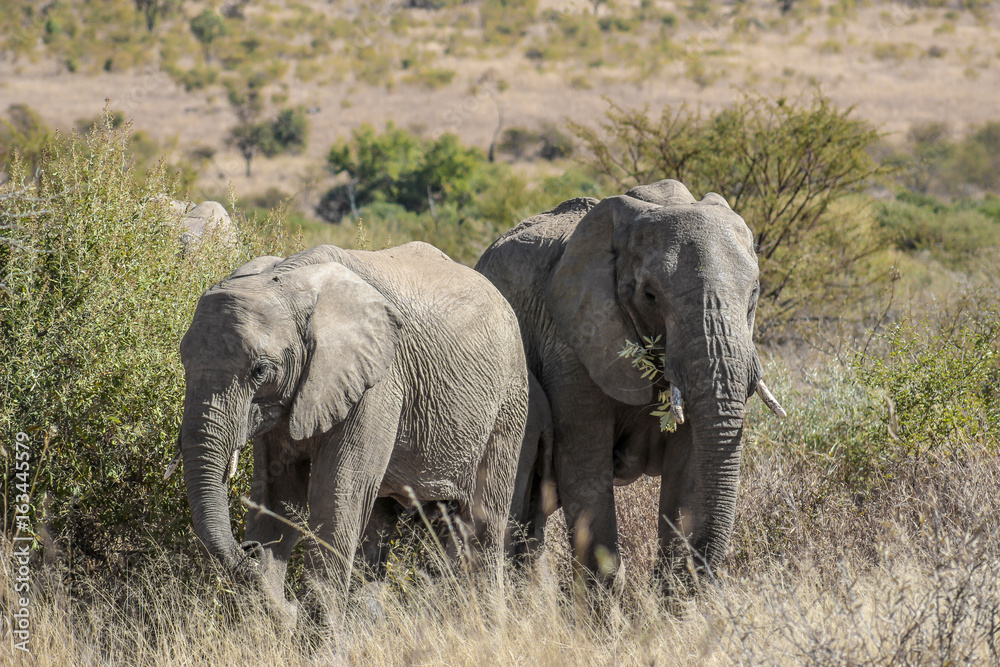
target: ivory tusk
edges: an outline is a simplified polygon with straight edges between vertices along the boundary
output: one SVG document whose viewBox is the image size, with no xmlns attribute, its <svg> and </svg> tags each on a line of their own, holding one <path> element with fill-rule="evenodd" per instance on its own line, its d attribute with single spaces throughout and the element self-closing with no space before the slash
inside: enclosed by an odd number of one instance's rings
<svg viewBox="0 0 1000 667">
<path fill-rule="evenodd" d="M 233 451 L 233 452 L 228 471 L 227 482 L 231 481 L 235 475 L 237 471 L 239 455 L 239 447 Z"/>
<path fill-rule="evenodd" d="M 779 404 L 777 400 L 762 380 L 757 383 L 756 392 L 765 405 L 777 416 L 780 418 L 785 418 L 787 414 L 783 407 Z"/>
<path fill-rule="evenodd" d="M 174 473 L 181 463 L 182 459 L 182 456 L 179 452 L 178 454 L 167 467 L 165 470 L 163 479 L 168 480 Z"/>
<path fill-rule="evenodd" d="M 671 385 L 670 396 L 670 402 L 671 410 L 677 423 L 682 425 L 685 421 L 685 418 L 683 408 L 683 399 L 679 388 L 675 385 Z"/>
</svg>

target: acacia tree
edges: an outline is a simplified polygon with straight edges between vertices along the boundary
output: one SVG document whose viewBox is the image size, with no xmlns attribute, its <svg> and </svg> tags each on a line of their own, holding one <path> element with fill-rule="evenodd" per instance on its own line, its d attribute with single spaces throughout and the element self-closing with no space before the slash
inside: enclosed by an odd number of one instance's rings
<svg viewBox="0 0 1000 667">
<path fill-rule="evenodd" d="M 870 281 L 860 264 L 880 247 L 875 234 L 856 211 L 840 204 L 886 171 L 867 152 L 881 136 L 869 124 L 851 117 L 853 109 L 839 110 L 826 98 L 818 95 L 810 100 L 794 101 L 749 96 L 729 108 L 707 115 L 681 108 L 665 107 L 656 118 L 645 109 L 625 109 L 612 103 L 599 128 L 568 124 L 587 150 L 586 162 L 624 191 L 636 185 L 671 177 L 684 182 L 693 193 L 719 192 L 753 229 L 761 268 L 761 329 L 806 314 L 814 319 L 830 308 L 841 309 L 867 296 Z"/>
<path fill-rule="evenodd" d="M 228 100 L 238 120 L 237 125 L 230 129 L 227 139 L 228 144 L 238 149 L 244 159 L 247 178 L 251 176 L 251 163 L 256 154 L 261 151 L 266 141 L 266 128 L 256 121 L 264 110 L 264 99 L 263 90 L 268 82 L 265 76 L 257 74 L 246 78 L 232 78 L 225 82 Z"/>
<path fill-rule="evenodd" d="M 190 20 L 190 27 L 191 31 L 197 40 L 202 44 L 206 62 L 211 58 L 211 45 L 213 41 L 225 33 L 225 24 L 221 16 L 215 10 L 208 8 Z"/>
</svg>

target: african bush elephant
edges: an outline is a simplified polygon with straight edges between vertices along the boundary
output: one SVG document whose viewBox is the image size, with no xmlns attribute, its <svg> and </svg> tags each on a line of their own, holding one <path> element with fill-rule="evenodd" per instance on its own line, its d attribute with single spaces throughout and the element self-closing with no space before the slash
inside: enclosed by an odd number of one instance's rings
<svg viewBox="0 0 1000 667">
<path fill-rule="evenodd" d="M 307 596 L 318 619 L 345 601 L 356 545 L 377 498 L 391 498 L 405 506 L 428 501 L 451 502 L 474 536 L 485 561 L 499 571 L 528 401 L 527 372 L 515 314 L 490 282 L 425 243 L 414 243 L 373 253 L 322 246 L 286 258 L 261 257 L 240 268 L 202 295 L 180 349 L 187 383 L 180 442 L 186 486 L 196 534 L 211 553 L 238 578 L 262 588 L 284 622 L 290 622 L 297 607 L 285 600 L 284 581 L 288 560 L 300 532 L 272 515 L 250 511 L 242 544 L 232 535 L 226 485 L 242 444 L 253 437 L 253 502 L 294 523 L 306 509 L 312 539 L 306 552 Z M 322 599 L 322 590 L 333 590 L 332 599 Z"/>
<path fill-rule="evenodd" d="M 552 465 L 559 502 L 564 510 L 579 564 L 599 580 L 610 581 L 619 565 L 613 485 L 630 483 L 643 474 L 662 476 L 659 509 L 660 567 L 673 568 L 688 561 L 685 543 L 694 550 L 699 567 L 715 565 L 725 553 L 733 526 L 745 402 L 756 389 L 778 413 L 781 409 L 761 381 L 762 368 L 751 337 L 759 289 L 759 272 L 750 229 L 721 196 L 712 193 L 697 202 L 680 182 L 665 180 L 602 200 L 578 197 L 523 222 L 489 246 L 475 267 L 496 285 L 518 314 L 528 366 L 543 387 L 551 407 L 554 437 Z M 641 336 L 659 339 L 665 345 L 664 384 L 656 387 L 619 355 L 627 340 L 641 342 Z M 679 428 L 664 434 L 648 412 L 666 382 L 670 385 Z"/>
</svg>

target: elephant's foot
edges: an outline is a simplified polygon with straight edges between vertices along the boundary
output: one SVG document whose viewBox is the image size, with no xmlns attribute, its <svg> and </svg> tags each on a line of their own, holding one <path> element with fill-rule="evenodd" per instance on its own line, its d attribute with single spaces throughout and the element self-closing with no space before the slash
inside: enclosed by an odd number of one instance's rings
<svg viewBox="0 0 1000 667">
<path fill-rule="evenodd" d="M 298 613 L 298 606 L 297 602 L 284 599 L 278 600 L 269 597 L 267 604 L 268 615 L 281 634 L 287 636 L 291 636 L 296 632 Z"/>
<path fill-rule="evenodd" d="M 295 640 L 301 651 L 308 655 L 313 655 L 322 649 L 330 647 L 336 640 L 334 633 L 335 623 L 328 607 L 315 595 L 307 595 L 300 607 L 295 628 Z"/>
</svg>

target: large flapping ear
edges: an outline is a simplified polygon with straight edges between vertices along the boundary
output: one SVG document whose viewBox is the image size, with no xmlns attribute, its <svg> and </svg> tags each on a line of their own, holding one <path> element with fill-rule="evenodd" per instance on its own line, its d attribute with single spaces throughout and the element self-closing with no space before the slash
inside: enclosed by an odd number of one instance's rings
<svg viewBox="0 0 1000 667">
<path fill-rule="evenodd" d="M 374 385 L 382 378 L 393 362 L 401 319 L 399 312 L 383 295 L 353 272 L 339 263 L 329 262 L 302 267 L 283 276 L 283 280 L 301 282 L 301 289 L 306 292 L 305 308 L 310 309 L 305 340 L 309 355 L 291 410 L 290 419 L 290 434 L 293 439 L 300 440 L 328 430 L 344 419 L 366 390 Z"/>
<path fill-rule="evenodd" d="M 578 355 L 594 382 L 612 398 L 633 405 L 641 405 L 652 400 L 652 387 L 630 363 L 618 355 L 627 339 L 640 343 L 639 337 L 617 301 L 616 260 L 612 237 L 644 212 L 659 209 L 659 205 L 640 201 L 629 196 L 618 196 L 604 199 L 581 219 L 568 241 L 562 256 L 552 272 L 546 292 L 547 306 L 561 334 Z"/>
<path fill-rule="evenodd" d="M 638 186 L 628 191 L 625 195 L 635 199 L 664 206 L 673 206 L 696 203 L 695 199 L 686 187 L 679 181 L 672 179 L 666 179 L 654 183 Z"/>
</svg>

